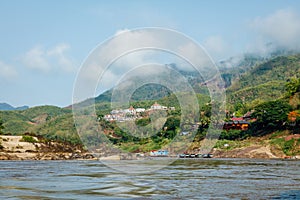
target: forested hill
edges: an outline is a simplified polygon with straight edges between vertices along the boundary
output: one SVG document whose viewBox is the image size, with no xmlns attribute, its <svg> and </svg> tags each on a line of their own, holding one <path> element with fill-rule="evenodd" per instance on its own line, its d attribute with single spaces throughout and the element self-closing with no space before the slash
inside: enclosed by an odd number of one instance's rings
<svg viewBox="0 0 300 200">
<path fill-rule="evenodd" d="M 227 77 L 227 97 L 228 109 L 232 112 L 242 115 L 248 111 L 263 103 L 282 98 L 286 93 L 286 85 L 289 80 L 300 78 L 300 54 L 295 55 L 281 56 L 266 60 L 248 57 L 236 67 L 232 67 L 221 69 L 222 77 Z M 68 141 L 76 143 L 80 141 L 77 134 L 72 115 L 72 110 L 67 108 L 61 108 L 53 106 L 40 106 L 21 111 L 0 111 L 0 118 L 3 122 L 4 129 L 1 131 L 6 134 L 21 135 L 25 133 L 30 133 L 36 135 L 42 135 L 50 139 Z M 138 90 L 132 97 L 132 106 L 143 107 L 148 108 L 156 101 L 162 105 L 168 106 L 174 106 L 177 101 L 175 95 L 170 95 L 170 91 L 165 87 L 154 85 L 146 85 Z M 98 115 L 108 114 L 111 111 L 110 106 L 111 91 L 108 91 L 96 97 L 96 107 Z M 197 85 L 201 82 L 201 78 L 195 76 L 191 73 L 184 74 L 189 78 L 190 83 Z M 199 97 L 199 99 L 204 99 L 203 105 L 210 99 L 204 92 Z M 172 117 L 177 120 L 179 112 Z M 177 130 L 175 126 L 174 131 Z"/>
<path fill-rule="evenodd" d="M 156 84 L 146 84 L 139 88 L 138 89 L 136 92 L 134 92 L 131 98 L 131 100 L 135 101 L 144 100 L 157 100 L 167 96 L 171 94 L 171 91 L 167 88 L 163 86 Z M 107 102 L 111 102 L 112 90 L 109 90 L 105 92 L 96 97 L 95 100 L 96 103 Z"/>
<path fill-rule="evenodd" d="M 274 100 L 282 97 L 286 93 L 286 89 L 285 85 L 292 77 L 296 78 L 300 78 L 300 54 L 296 54 L 298 55 L 281 56 L 274 58 L 263 63 L 257 65 L 253 68 L 246 72 L 240 75 L 232 84 L 227 90 L 228 99 L 227 100 L 228 106 L 233 110 L 246 110 L 254 106 L 262 103 L 268 101 Z"/>
<path fill-rule="evenodd" d="M 295 55 L 285 56 L 280 56 L 258 65 L 252 69 L 240 76 L 239 80 L 234 83 L 228 90 L 231 91 L 235 91 L 247 88 L 252 87 L 272 81 L 287 81 L 291 77 L 295 76 L 299 77 L 300 67 L 300 54 Z"/>
</svg>

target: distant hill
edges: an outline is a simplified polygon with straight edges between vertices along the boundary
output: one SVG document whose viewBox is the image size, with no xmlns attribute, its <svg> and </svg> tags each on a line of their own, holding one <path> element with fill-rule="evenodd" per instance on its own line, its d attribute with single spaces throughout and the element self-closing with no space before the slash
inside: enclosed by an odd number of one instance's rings
<svg viewBox="0 0 300 200">
<path fill-rule="evenodd" d="M 27 132 L 35 132 L 35 128 L 40 125 L 43 124 L 47 123 L 49 121 L 53 120 L 57 117 L 71 112 L 71 110 L 67 109 L 63 109 L 58 107 L 52 106 L 39 106 L 31 108 L 24 110 L 12 110 L 0 111 L 0 118 L 4 123 L 4 133 L 9 133 L 15 135 L 23 134 Z"/>
<path fill-rule="evenodd" d="M 0 103 L 0 110 L 4 111 L 13 110 L 25 110 L 29 108 L 28 106 L 14 107 L 9 104 L 5 103 Z"/>
</svg>

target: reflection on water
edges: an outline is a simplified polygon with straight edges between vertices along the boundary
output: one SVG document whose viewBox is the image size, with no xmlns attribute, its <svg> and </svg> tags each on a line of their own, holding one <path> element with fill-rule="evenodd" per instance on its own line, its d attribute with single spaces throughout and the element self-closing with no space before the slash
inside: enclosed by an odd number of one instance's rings
<svg viewBox="0 0 300 200">
<path fill-rule="evenodd" d="M 172 164 L 160 170 L 149 173 L 132 175 L 113 170 L 105 165 L 98 161 L 0 161 L 0 196 L 4 199 L 8 198 L 15 199 L 118 199 L 136 198 L 141 199 L 239 199 L 300 199 L 300 161 L 274 160 L 218 159 L 185 159 L 178 160 Z M 130 166 L 133 170 L 143 163 L 143 161 L 131 161 Z M 129 163 L 129 161 L 117 163 L 120 165 Z"/>
</svg>

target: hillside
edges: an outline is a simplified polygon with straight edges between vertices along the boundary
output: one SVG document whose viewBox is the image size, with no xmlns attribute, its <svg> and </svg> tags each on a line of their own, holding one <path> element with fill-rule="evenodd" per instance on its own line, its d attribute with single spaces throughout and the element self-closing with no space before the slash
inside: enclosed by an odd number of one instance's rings
<svg viewBox="0 0 300 200">
<path fill-rule="evenodd" d="M 258 65 L 241 76 L 238 81 L 233 84 L 228 90 L 231 91 L 235 91 L 250 87 L 253 87 L 262 84 L 264 84 L 270 81 L 287 81 L 291 77 L 295 76 L 299 77 L 300 67 L 300 54 L 295 55 L 285 56 L 280 56 Z"/>
<path fill-rule="evenodd" d="M 227 141 L 242 140 L 249 137 L 255 137 L 268 135 L 270 142 L 268 145 L 275 143 L 283 149 L 292 144 L 276 137 L 283 136 L 282 132 L 292 128 L 288 116 L 292 111 L 296 113 L 299 111 L 299 97 L 300 73 L 300 54 L 297 55 L 281 56 L 265 61 L 265 60 L 249 57 L 235 67 L 221 69 L 222 75 L 225 80 L 227 87 L 227 103 L 230 114 L 234 113 L 241 116 L 248 111 L 255 110 L 252 116 L 257 118 L 257 121 L 251 124 L 251 128 L 247 131 L 224 131 L 221 136 L 221 139 Z M 141 86 L 133 95 L 129 103 L 135 108 L 148 108 L 156 102 L 167 107 L 175 107 L 176 111 L 169 111 L 165 128 L 155 135 L 145 139 L 136 138 L 118 128 L 116 124 L 103 120 L 103 116 L 110 113 L 111 109 L 111 90 L 104 93 L 95 98 L 95 102 L 96 114 L 100 120 L 99 124 L 105 126 L 105 130 L 113 144 L 127 151 L 143 152 L 159 148 L 173 139 L 174 135 L 179 134 L 182 127 L 179 127 L 180 113 L 180 107 L 176 96 L 170 92 L 167 88 L 153 84 Z M 26 133 L 44 137 L 45 139 L 71 143 L 76 144 L 80 143 L 74 123 L 71 108 L 61 108 L 54 106 L 38 106 L 24 110 L 0 111 L 0 119 L 2 119 L 4 128 L 2 131 L 5 134 L 18 135 L 22 135 Z M 207 93 L 207 89 L 203 89 L 198 86 L 202 83 L 201 78 L 197 77 L 191 72 L 182 72 L 188 79 L 191 84 L 197 88 L 201 114 L 201 122 L 195 138 L 195 145 L 205 137 L 210 120 L 210 99 Z M 290 132 L 297 130 L 299 118 L 297 114 L 295 114 L 296 126 L 284 133 L 284 138 L 288 136 Z M 90 101 L 93 102 L 93 98 L 79 104 L 88 110 L 86 106 L 91 106 Z M 145 118 L 137 121 L 137 124 L 145 124 L 149 123 L 149 117 L 145 116 Z M 291 151 L 298 152 L 298 149 L 291 148 L 285 151 L 292 155 Z M 295 80 L 294 86 L 287 88 L 287 84 L 291 84 Z M 273 139 L 272 133 L 279 131 Z M 287 89 L 292 90 L 292 92 L 287 92 Z M 299 141 L 295 139 L 295 145 Z M 230 116 L 228 118 L 223 120 L 229 120 Z M 247 65 L 243 68 L 243 64 Z M 268 109 L 267 113 L 264 112 Z"/>
<path fill-rule="evenodd" d="M 131 99 L 134 101 L 147 100 L 155 100 L 160 99 L 171 94 L 170 90 L 163 86 L 156 84 L 146 84 L 136 90 L 133 94 Z M 95 98 L 95 102 L 97 103 L 106 102 L 110 102 L 112 94 L 112 90 L 109 90 L 101 94 L 97 97 Z"/>
<path fill-rule="evenodd" d="M 226 60 L 220 62 L 218 65 L 221 72 L 221 75 L 225 83 L 225 88 L 226 88 L 230 87 L 233 83 L 234 82 L 238 81 L 241 76 L 252 69 L 256 66 L 268 60 L 267 58 L 252 54 L 245 54 L 245 55 L 238 57 L 232 57 Z"/>
<path fill-rule="evenodd" d="M 36 128 L 51 121 L 56 119 L 59 115 L 60 116 L 67 114 L 72 112 L 70 111 L 72 110 L 64 109 L 54 106 L 38 106 L 22 111 L 0 111 L 0 119 L 2 119 L 4 128 L 3 132 L 7 134 L 18 135 L 25 134 L 23 133 L 30 132 L 36 132 L 37 130 Z"/>
<path fill-rule="evenodd" d="M 248 71 L 240 75 L 232 84 L 227 90 L 227 101 L 229 109 L 233 111 L 239 110 L 244 111 L 254 106 L 264 102 L 280 98 L 282 98 L 286 92 L 285 86 L 288 80 L 289 80 L 293 77 L 300 78 L 300 54 L 296 54 L 298 55 L 280 56 L 272 59 L 266 62 L 257 65 Z"/>
</svg>

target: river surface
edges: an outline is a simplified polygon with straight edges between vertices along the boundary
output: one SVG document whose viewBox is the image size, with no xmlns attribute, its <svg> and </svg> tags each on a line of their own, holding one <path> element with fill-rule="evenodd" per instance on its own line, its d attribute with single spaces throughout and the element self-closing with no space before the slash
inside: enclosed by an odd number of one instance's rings
<svg viewBox="0 0 300 200">
<path fill-rule="evenodd" d="M 3 199 L 300 199 L 300 161 L 282 160 L 228 159 L 181 159 L 161 169 L 148 173 L 130 174 L 115 170 L 103 164 L 99 161 L 0 161 L 0 198 Z M 130 163 L 130 168 L 134 170 L 146 162 L 139 160 L 137 161 L 128 161 L 123 163 L 119 161 L 119 165 Z"/>
</svg>

